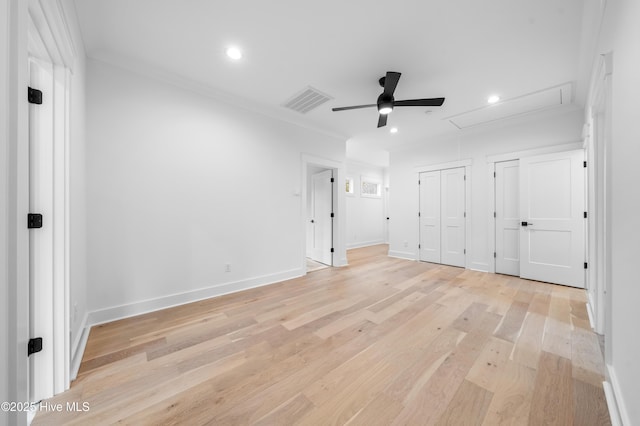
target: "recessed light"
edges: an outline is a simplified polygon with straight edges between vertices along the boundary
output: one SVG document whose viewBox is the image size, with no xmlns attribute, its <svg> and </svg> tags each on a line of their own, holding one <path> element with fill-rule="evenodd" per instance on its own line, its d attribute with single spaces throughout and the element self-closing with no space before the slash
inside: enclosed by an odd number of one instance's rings
<svg viewBox="0 0 640 426">
<path fill-rule="evenodd" d="M 393 126 L 390 130 L 390 133 L 394 134 L 398 132 L 398 128 L 394 127 Z"/>
<path fill-rule="evenodd" d="M 231 47 L 227 48 L 226 53 L 229 58 L 233 60 L 238 60 L 242 58 L 242 53 L 240 49 L 236 47 Z"/>
<path fill-rule="evenodd" d="M 500 97 L 496 95 L 493 95 L 489 97 L 487 101 L 489 104 L 493 104 L 498 102 L 500 99 Z"/>
</svg>

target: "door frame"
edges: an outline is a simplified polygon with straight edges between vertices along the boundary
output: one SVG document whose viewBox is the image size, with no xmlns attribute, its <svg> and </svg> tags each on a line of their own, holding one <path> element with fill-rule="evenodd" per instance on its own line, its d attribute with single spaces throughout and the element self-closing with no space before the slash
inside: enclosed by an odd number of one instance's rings
<svg viewBox="0 0 640 426">
<path fill-rule="evenodd" d="M 70 143 L 70 98 L 71 80 L 77 53 L 60 1 L 43 2 L 30 0 L 28 7 L 28 37 L 27 46 L 28 60 L 49 63 L 52 68 L 52 92 L 42 94 L 51 98 L 53 107 L 53 132 L 52 136 L 54 148 L 51 160 L 53 165 L 53 203 L 51 215 L 47 220 L 52 224 L 54 236 L 53 245 L 53 296 L 52 300 L 53 324 L 52 342 L 43 342 L 53 348 L 52 355 L 53 363 L 53 395 L 57 394 L 70 388 L 71 376 L 70 307 L 70 222 L 69 214 L 70 202 L 70 171 L 69 167 Z M 29 168 L 29 158 L 27 157 L 27 168 Z"/>
<path fill-rule="evenodd" d="M 599 334 L 610 336 L 611 294 L 607 291 L 611 278 L 611 254 L 609 249 L 611 242 L 610 221 L 607 220 L 610 216 L 611 159 L 611 108 L 612 52 L 599 56 L 590 90 L 591 96 L 585 108 L 587 122 L 583 130 L 584 145 L 588 162 L 586 183 L 593 186 L 586 193 L 589 221 L 586 227 L 587 254 L 590 262 L 585 284 L 587 292 L 587 310 L 593 329 Z M 605 361 L 611 357 L 610 339 L 605 338 Z"/>
<path fill-rule="evenodd" d="M 470 228 L 468 225 L 472 213 L 471 198 L 471 167 L 473 163 L 473 159 L 466 159 L 457 161 L 420 166 L 414 167 L 416 195 L 418 202 L 418 210 L 420 203 L 420 187 L 418 183 L 420 179 L 420 173 L 457 168 L 465 167 L 465 210 L 466 214 L 465 221 L 465 246 L 470 240 Z M 420 261 L 420 251 L 418 247 L 420 243 L 420 219 L 416 211 L 416 223 L 415 228 L 418 242 L 415 248 L 416 250 L 414 260 Z M 465 269 L 470 269 L 470 258 L 469 253 L 465 253 Z"/>
<path fill-rule="evenodd" d="M 583 149 L 583 141 L 569 143 L 544 147 L 535 149 L 519 151 L 503 154 L 487 156 L 487 179 L 488 209 L 487 213 L 488 233 L 489 234 L 487 251 L 488 267 L 488 272 L 495 273 L 496 269 L 496 259 L 492 256 L 496 250 L 496 226 L 495 222 L 496 218 L 494 216 L 496 195 L 495 190 L 495 171 L 496 173 L 495 163 L 514 160 L 519 160 L 524 157 L 574 150 Z"/>
<path fill-rule="evenodd" d="M 333 200 L 334 218 L 332 227 L 334 251 L 332 258 L 332 266 L 344 266 L 348 264 L 346 254 L 346 202 L 345 191 L 340 190 L 341 187 L 340 182 L 344 182 L 346 178 L 345 167 L 344 162 L 329 159 L 306 153 L 301 153 L 301 190 L 293 192 L 295 196 L 300 196 L 301 200 L 300 205 L 300 226 L 302 238 L 300 250 L 301 256 L 300 260 L 302 272 L 307 273 L 306 260 L 307 236 L 307 201 L 309 196 L 307 187 L 309 182 L 308 171 L 309 166 L 317 166 L 332 170 L 335 182 L 333 194 Z"/>
</svg>

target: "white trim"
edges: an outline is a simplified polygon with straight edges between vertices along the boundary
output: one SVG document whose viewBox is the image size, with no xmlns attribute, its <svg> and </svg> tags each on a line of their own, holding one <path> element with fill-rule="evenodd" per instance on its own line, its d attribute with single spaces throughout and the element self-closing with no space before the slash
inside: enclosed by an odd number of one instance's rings
<svg viewBox="0 0 640 426">
<path fill-rule="evenodd" d="M 484 262 L 470 262 L 468 269 L 475 271 L 482 272 L 489 272 L 489 264 Z"/>
<path fill-rule="evenodd" d="M 623 426 L 615 399 L 614 391 L 610 383 L 606 381 L 602 382 L 602 383 L 609 414 L 612 426 Z"/>
<path fill-rule="evenodd" d="M 463 167 L 468 167 L 472 165 L 473 161 L 472 159 L 464 159 L 466 160 L 453 161 L 451 162 L 441 163 L 430 165 L 416 166 L 413 168 L 415 172 L 419 173 L 422 172 L 426 172 L 456 168 Z"/>
<path fill-rule="evenodd" d="M 388 255 L 390 257 L 398 258 L 403 259 L 414 261 L 417 261 L 416 254 L 415 252 L 408 252 L 389 250 Z"/>
<path fill-rule="evenodd" d="M 299 277 L 305 275 L 305 268 L 298 268 L 278 273 L 255 277 L 237 281 L 220 284 L 180 293 L 131 303 L 93 311 L 89 313 L 87 323 L 92 326 L 173 307 L 211 298 L 267 285 Z"/>
<path fill-rule="evenodd" d="M 592 296 L 591 294 L 588 290 L 586 291 L 587 297 L 586 309 L 587 311 L 590 325 L 591 329 L 597 332 L 595 326 L 594 316 L 593 309 L 593 305 Z M 601 334 L 603 333 L 599 333 L 597 334 Z"/>
<path fill-rule="evenodd" d="M 555 145 L 551 145 L 534 149 L 512 152 L 503 154 L 491 155 L 486 157 L 487 163 L 491 163 L 507 161 L 519 159 L 523 157 L 533 156 L 568 151 L 582 149 L 583 147 L 583 141 L 576 141 L 567 143 Z"/>
<path fill-rule="evenodd" d="M 611 391 L 612 389 L 611 396 L 613 401 L 610 402 L 608 397 L 607 402 L 611 418 L 613 423 L 614 419 L 620 420 L 622 425 L 627 426 L 633 425 L 629 416 L 624 399 L 623 398 L 618 379 L 614 369 L 612 365 L 607 364 L 607 370 L 610 381 Z M 606 393 L 606 386 L 605 391 Z"/>
<path fill-rule="evenodd" d="M 381 240 L 376 240 L 364 242 L 348 243 L 347 246 L 347 250 L 371 246 L 385 244 L 384 239 L 379 239 Z"/>
<path fill-rule="evenodd" d="M 70 380 L 74 380 L 76 379 L 86 347 L 86 346 L 90 332 L 90 328 L 88 325 L 88 313 L 86 313 L 81 323 L 81 327 L 79 328 L 81 331 L 77 337 L 75 342 L 72 347 L 72 353 L 70 369 Z"/>
</svg>

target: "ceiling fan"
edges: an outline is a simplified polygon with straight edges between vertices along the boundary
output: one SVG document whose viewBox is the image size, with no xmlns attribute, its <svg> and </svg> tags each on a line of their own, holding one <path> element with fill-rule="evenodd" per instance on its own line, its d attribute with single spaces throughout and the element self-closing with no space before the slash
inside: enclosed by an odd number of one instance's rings
<svg viewBox="0 0 640 426">
<path fill-rule="evenodd" d="M 445 98 L 433 98 L 423 99 L 403 100 L 397 101 L 392 97 L 402 73 L 389 71 L 385 76 L 379 79 L 380 86 L 383 87 L 383 92 L 378 98 L 376 104 L 372 104 L 353 106 L 332 108 L 332 111 L 340 111 L 364 108 L 373 107 L 377 107 L 379 113 L 378 128 L 386 125 L 388 114 L 392 112 L 394 107 L 405 106 L 441 106 L 444 102 Z"/>
</svg>

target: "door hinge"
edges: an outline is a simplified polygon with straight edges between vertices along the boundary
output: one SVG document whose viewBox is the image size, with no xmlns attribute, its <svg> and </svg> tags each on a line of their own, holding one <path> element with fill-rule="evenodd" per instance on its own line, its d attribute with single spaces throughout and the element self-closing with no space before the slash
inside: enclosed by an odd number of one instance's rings
<svg viewBox="0 0 640 426">
<path fill-rule="evenodd" d="M 331 183 L 334 183 L 334 179 L 333 176 L 330 180 Z"/>
<path fill-rule="evenodd" d="M 496 218 L 497 216 L 495 210 L 493 213 L 493 217 Z"/>
<path fill-rule="evenodd" d="M 334 253 L 334 249 L 333 246 L 330 250 L 331 253 Z"/>
<path fill-rule="evenodd" d="M 493 254 L 494 259 L 495 258 L 497 257 L 497 253 L 495 251 Z"/>
<path fill-rule="evenodd" d="M 40 337 L 36 338 L 33 338 L 29 340 L 28 345 L 28 356 L 29 356 L 34 353 L 36 353 L 42 351 L 42 347 L 43 339 Z"/>
<path fill-rule="evenodd" d="M 334 213 L 332 212 L 330 216 L 332 218 L 334 218 Z"/>
<path fill-rule="evenodd" d="M 463 178 L 463 180 L 467 181 L 466 180 L 466 175 L 464 175 Z"/>
<path fill-rule="evenodd" d="M 466 217 L 466 212 L 464 212 L 463 215 L 463 217 L 467 218 Z"/>
<path fill-rule="evenodd" d="M 584 218 L 587 218 L 588 216 L 586 210 L 584 213 Z"/>
<path fill-rule="evenodd" d="M 421 217 L 421 213 L 419 211 L 418 213 L 418 217 Z"/>
<path fill-rule="evenodd" d="M 463 249 L 463 254 L 466 254 L 466 249 Z"/>
<path fill-rule="evenodd" d="M 495 170 L 493 173 L 493 177 L 496 178 L 496 173 Z"/>
<path fill-rule="evenodd" d="M 419 181 L 418 179 L 418 185 L 422 184 L 421 183 L 420 179 Z"/>
<path fill-rule="evenodd" d="M 29 229 L 42 228 L 43 224 L 43 219 L 42 214 L 33 213 L 29 213 L 28 216 L 28 227 Z"/>
<path fill-rule="evenodd" d="M 418 248 L 421 249 L 421 244 L 420 245 L 419 243 Z"/>
<path fill-rule="evenodd" d="M 584 269 L 588 269 L 588 263 L 586 262 L 584 262 Z"/>
<path fill-rule="evenodd" d="M 587 166 L 587 161 L 584 161 L 583 163 L 583 167 L 586 168 Z"/>
<path fill-rule="evenodd" d="M 42 104 L 42 91 L 28 87 L 28 102 L 31 104 L 38 104 L 38 105 Z"/>
</svg>

